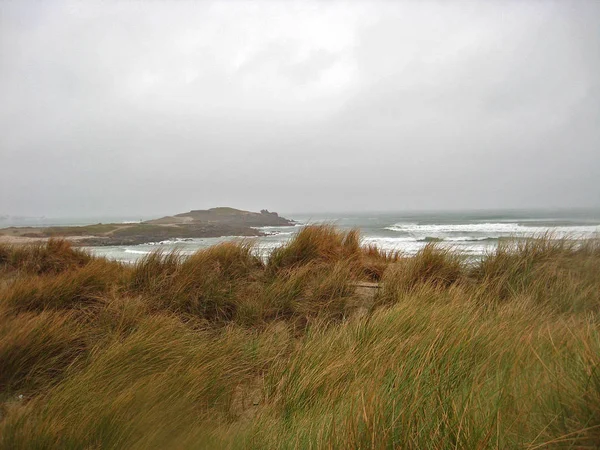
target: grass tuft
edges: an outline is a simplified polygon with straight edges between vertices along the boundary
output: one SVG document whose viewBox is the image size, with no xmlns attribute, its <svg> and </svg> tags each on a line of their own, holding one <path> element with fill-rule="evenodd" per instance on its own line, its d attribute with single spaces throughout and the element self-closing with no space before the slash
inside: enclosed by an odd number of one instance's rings
<svg viewBox="0 0 600 450">
<path fill-rule="evenodd" d="M 267 263 L 268 268 L 275 272 L 279 270 L 309 263 L 314 261 L 327 262 L 357 258 L 360 253 L 360 245 L 359 234 L 357 230 L 351 230 L 346 232 L 338 230 L 332 225 L 313 225 L 305 227 L 295 235 L 291 241 L 285 245 L 274 250 L 271 254 Z"/>
<path fill-rule="evenodd" d="M 122 267 L 118 264 L 99 259 L 90 262 L 83 267 L 59 273 L 55 275 L 48 274 L 15 279 L 4 291 L 3 296 L 4 304 L 17 311 L 37 311 L 81 308 L 94 303 L 103 295 L 114 287 L 119 285 L 122 274 Z"/>
<path fill-rule="evenodd" d="M 461 257 L 450 249 L 440 247 L 434 243 L 428 243 L 412 257 L 400 259 L 388 267 L 383 276 L 384 296 L 394 301 L 397 296 L 417 290 L 423 286 L 445 289 L 458 282 L 463 277 L 464 269 Z"/>
<path fill-rule="evenodd" d="M 59 239 L 50 239 L 47 242 L 23 246 L 23 245 L 0 244 L 0 272 L 15 271 L 21 271 L 34 274 L 57 273 L 73 268 L 82 266 L 86 264 L 91 260 L 91 256 L 86 252 L 80 249 L 74 249 L 68 241 Z"/>
<path fill-rule="evenodd" d="M 54 312 L 43 312 L 38 314 L 26 313 L 15 315 L 3 314 L 0 323 L 0 392 L 0 398 L 7 398 L 20 392 L 30 395 L 41 389 L 45 389 L 59 381 L 63 373 L 86 349 L 85 330 L 77 323 L 72 314 L 61 314 Z"/>
</svg>

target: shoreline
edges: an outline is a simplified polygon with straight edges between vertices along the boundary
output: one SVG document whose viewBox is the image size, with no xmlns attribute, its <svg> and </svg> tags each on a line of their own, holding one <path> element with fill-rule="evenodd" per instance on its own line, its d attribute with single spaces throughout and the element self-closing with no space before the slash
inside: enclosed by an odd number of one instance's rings
<svg viewBox="0 0 600 450">
<path fill-rule="evenodd" d="M 20 236 L 0 235 L 0 244 L 17 245 L 26 245 L 36 243 L 41 243 L 46 242 L 53 237 L 36 237 Z M 78 240 L 79 242 L 83 237 L 75 236 L 71 236 L 69 237 L 60 237 L 60 239 L 64 239 L 68 241 L 72 244 L 78 246 Z"/>
</svg>

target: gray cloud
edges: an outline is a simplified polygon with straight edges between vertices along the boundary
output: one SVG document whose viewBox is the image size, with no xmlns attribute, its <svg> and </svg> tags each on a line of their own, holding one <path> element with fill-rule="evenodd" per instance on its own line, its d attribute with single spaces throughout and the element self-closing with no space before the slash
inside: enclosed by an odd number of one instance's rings
<svg viewBox="0 0 600 450">
<path fill-rule="evenodd" d="M 6 1 L 0 5 L 0 213 L 59 216 L 64 215 L 154 214 L 221 205 L 289 211 L 394 210 L 421 208 L 467 208 L 600 206 L 600 35 L 600 5 L 596 2 L 393 2 L 353 3 L 147 2 L 51 3 Z"/>
</svg>

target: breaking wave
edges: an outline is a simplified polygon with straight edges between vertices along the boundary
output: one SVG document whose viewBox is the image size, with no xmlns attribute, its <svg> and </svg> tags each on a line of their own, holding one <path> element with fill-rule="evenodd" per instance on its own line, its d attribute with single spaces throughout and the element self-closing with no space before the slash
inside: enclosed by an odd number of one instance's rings
<svg viewBox="0 0 600 450">
<path fill-rule="evenodd" d="M 438 239 L 458 242 L 479 241 L 513 236 L 520 237 L 538 236 L 547 233 L 559 238 L 565 237 L 575 239 L 583 239 L 592 237 L 600 232 L 600 226 L 592 225 L 555 226 L 541 225 L 524 225 L 516 223 L 489 222 L 491 223 L 447 224 L 431 224 L 397 223 L 391 226 L 385 227 L 385 230 L 406 234 L 419 240 L 434 240 Z"/>
</svg>

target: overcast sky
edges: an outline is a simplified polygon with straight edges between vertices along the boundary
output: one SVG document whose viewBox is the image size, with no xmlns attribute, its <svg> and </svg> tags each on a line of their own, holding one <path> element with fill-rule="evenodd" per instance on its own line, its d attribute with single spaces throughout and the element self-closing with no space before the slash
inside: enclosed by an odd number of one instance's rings
<svg viewBox="0 0 600 450">
<path fill-rule="evenodd" d="M 600 206 L 600 1 L 406 2 L 293 2 L 77 1 L 69 2 L 5 0 L 0 2 L 0 214 L 54 216 L 157 214 L 224 205 L 256 210 L 262 208 L 283 211 L 338 211 L 475 208 Z"/>
</svg>

